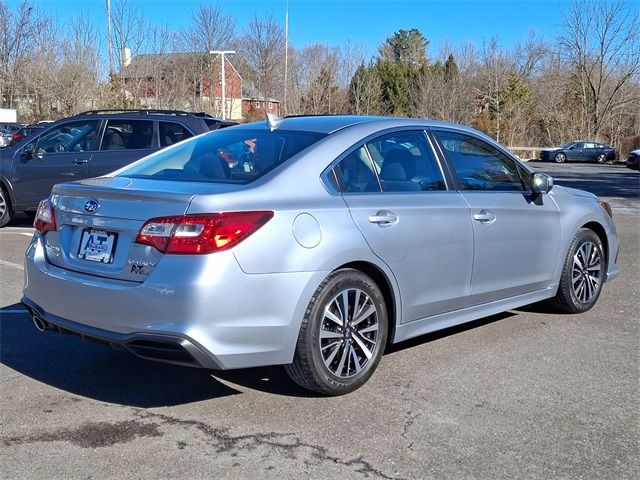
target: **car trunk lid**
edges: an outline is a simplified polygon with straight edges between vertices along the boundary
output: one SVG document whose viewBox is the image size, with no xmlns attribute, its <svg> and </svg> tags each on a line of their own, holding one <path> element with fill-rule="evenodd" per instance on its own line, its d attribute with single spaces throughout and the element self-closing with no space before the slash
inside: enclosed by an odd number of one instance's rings
<svg viewBox="0 0 640 480">
<path fill-rule="evenodd" d="M 57 229 L 46 234 L 45 243 L 48 262 L 59 267 L 92 275 L 134 282 L 143 282 L 153 271 L 163 255 L 153 247 L 135 243 L 136 238 L 145 222 L 151 218 L 165 216 L 179 216 L 185 214 L 194 196 L 201 194 L 221 193 L 233 189 L 234 185 L 175 182 L 119 177 L 106 177 L 61 185 L 54 187 L 51 198 L 55 213 Z"/>
</svg>

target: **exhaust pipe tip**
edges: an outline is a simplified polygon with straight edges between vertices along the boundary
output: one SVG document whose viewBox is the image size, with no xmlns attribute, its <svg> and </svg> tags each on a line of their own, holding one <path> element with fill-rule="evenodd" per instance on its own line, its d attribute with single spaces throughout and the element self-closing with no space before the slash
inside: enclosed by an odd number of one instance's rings
<svg viewBox="0 0 640 480">
<path fill-rule="evenodd" d="M 45 332 L 46 331 L 48 327 L 48 323 L 40 317 L 37 315 L 33 315 L 32 319 L 35 326 L 37 330 L 41 332 Z"/>
</svg>

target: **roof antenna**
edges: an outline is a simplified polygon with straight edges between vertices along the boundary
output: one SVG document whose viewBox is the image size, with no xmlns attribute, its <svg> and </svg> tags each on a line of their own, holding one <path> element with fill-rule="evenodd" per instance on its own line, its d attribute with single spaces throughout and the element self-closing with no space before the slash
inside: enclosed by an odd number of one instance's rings
<svg viewBox="0 0 640 480">
<path fill-rule="evenodd" d="M 271 131 L 275 130 L 277 128 L 279 124 L 283 122 L 284 118 L 278 116 L 274 114 L 268 113 L 266 113 L 266 119 L 267 125 Z"/>
</svg>

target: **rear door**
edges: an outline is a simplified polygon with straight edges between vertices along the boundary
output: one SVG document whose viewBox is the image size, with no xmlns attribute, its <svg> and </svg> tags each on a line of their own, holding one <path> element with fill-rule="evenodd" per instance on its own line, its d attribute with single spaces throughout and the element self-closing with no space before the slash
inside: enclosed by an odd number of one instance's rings
<svg viewBox="0 0 640 480">
<path fill-rule="evenodd" d="M 473 279 L 471 286 L 471 304 L 476 305 L 532 292 L 546 288 L 551 284 L 556 267 L 560 243 L 560 225 L 558 209 L 550 197 L 533 195 L 530 188 L 531 174 L 514 160 L 482 139 L 473 135 L 449 130 L 436 130 L 434 133 L 440 147 L 448 159 L 456 175 L 459 192 L 469 205 L 475 240 Z"/>
<path fill-rule="evenodd" d="M 393 272 L 400 288 L 403 315 L 402 323 L 465 307 L 469 301 L 473 256 L 473 234 L 468 205 L 457 192 L 448 190 L 443 173 L 432 149 L 428 138 L 423 130 L 409 130 L 391 133 L 374 138 L 354 149 L 339 162 L 336 169 L 344 199 L 357 226 L 369 244 L 373 252 L 385 262 Z"/>
<path fill-rule="evenodd" d="M 127 119 L 108 119 L 102 135 L 99 151 L 95 152 L 89 165 L 89 176 L 94 177 L 104 175 L 127 165 L 157 150 L 158 144 L 155 121 L 151 120 Z"/>
<path fill-rule="evenodd" d="M 47 197 L 55 183 L 67 182 L 85 178 L 89 176 L 89 163 L 97 146 L 97 139 L 101 120 L 85 120 L 66 122 L 58 125 L 44 132 L 24 145 L 14 159 L 12 166 L 12 179 L 17 200 L 20 208 L 26 208 L 37 205 L 39 201 Z"/>
</svg>

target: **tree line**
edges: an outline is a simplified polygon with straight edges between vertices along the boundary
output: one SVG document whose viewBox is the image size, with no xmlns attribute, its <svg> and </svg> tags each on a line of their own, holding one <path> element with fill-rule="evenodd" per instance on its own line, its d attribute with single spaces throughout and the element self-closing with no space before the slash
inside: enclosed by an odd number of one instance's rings
<svg viewBox="0 0 640 480">
<path fill-rule="evenodd" d="M 106 30 L 81 14 L 63 21 L 47 14 L 27 0 L 12 9 L 0 0 L 0 100 L 3 108 L 13 108 L 26 101 L 30 108 L 20 112 L 22 121 L 64 117 L 91 108 L 129 108 L 142 105 L 138 89 L 126 88 L 123 72 L 128 48 L 134 58 L 143 53 L 157 54 L 140 77 L 163 80 L 154 91 L 156 108 L 181 108 L 184 96 L 193 96 L 192 108 L 216 114 L 213 99 L 203 100 L 189 79 L 211 72 L 209 50 L 232 49 L 238 53 L 230 59 L 243 78 L 265 97 L 281 100 L 283 114 L 360 114 L 435 118 L 473 126 L 510 146 L 550 146 L 577 139 L 609 142 L 622 151 L 630 149 L 640 134 L 640 39 L 638 10 L 622 2 L 578 0 L 564 10 L 556 36 L 546 41 L 533 33 L 513 46 L 505 46 L 495 37 L 477 44 L 442 45 L 432 54 L 428 37 L 417 29 L 398 30 L 382 41 L 374 58 L 365 59 L 364 46 L 349 43 L 342 45 L 314 44 L 299 48 L 289 43 L 286 75 L 284 26 L 271 16 L 255 16 L 242 27 L 217 4 L 204 0 L 190 12 L 190 21 L 182 30 L 150 23 L 130 0 L 112 0 L 114 69 L 106 76 Z M 165 55 L 178 52 L 201 53 L 182 57 Z"/>
</svg>

